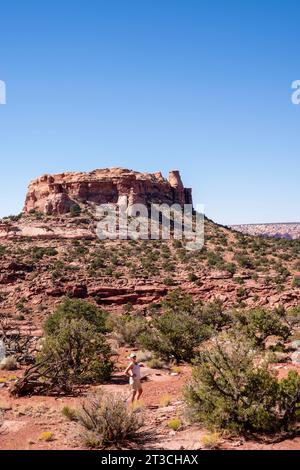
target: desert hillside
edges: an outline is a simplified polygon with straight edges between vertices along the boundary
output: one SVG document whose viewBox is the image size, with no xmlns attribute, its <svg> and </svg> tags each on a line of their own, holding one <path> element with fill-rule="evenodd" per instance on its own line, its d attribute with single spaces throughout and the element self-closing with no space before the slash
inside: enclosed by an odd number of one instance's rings
<svg viewBox="0 0 300 470">
<path fill-rule="evenodd" d="M 23 214 L 3 218 L 0 227 L 0 336 L 12 356 L 5 359 L 0 374 L 1 448 L 65 449 L 103 447 L 104 441 L 100 443 L 89 437 L 83 444 L 76 409 L 91 392 L 128 395 L 127 379 L 124 374 L 130 352 L 134 350 L 143 366 L 144 399 L 133 413 L 143 416 L 143 425 L 134 425 L 142 429 L 147 442 L 122 443 L 123 447 L 178 449 L 218 448 L 268 448 L 275 445 L 269 439 L 258 442 L 244 436 L 244 424 L 236 428 L 234 437 L 228 439 L 227 434 L 210 434 L 208 415 L 191 423 L 186 416 L 185 390 L 193 375 L 196 387 L 198 369 L 192 366 L 194 356 L 199 353 L 208 354 L 217 339 L 228 332 L 236 335 L 232 344 L 245 354 L 228 351 L 233 371 L 256 366 L 257 362 L 240 364 L 257 346 L 259 358 L 269 350 L 275 354 L 269 367 L 274 373 L 274 387 L 281 387 L 279 379 L 285 380 L 290 370 L 298 371 L 298 308 L 300 301 L 300 241 L 247 235 L 205 219 L 205 247 L 199 251 L 189 252 L 180 240 L 99 240 L 96 235 L 96 218 L 91 198 L 95 198 L 94 181 L 88 181 L 80 174 L 65 174 L 53 179 L 43 177 L 30 185 Z M 161 202 L 191 202 L 191 192 L 185 189 L 177 172 L 167 181 L 159 174 L 148 176 L 135 174 L 130 187 L 123 184 L 120 170 L 114 170 L 118 188 L 133 198 L 150 202 L 158 183 L 166 189 Z M 277 447 L 299 448 L 297 439 L 288 440 L 281 427 L 273 425 Z M 78 362 L 72 374 L 63 368 L 65 355 L 71 354 L 69 367 L 74 368 L 73 348 L 77 348 Z M 113 197 L 105 189 L 116 187 L 106 174 L 102 199 Z M 85 353 L 92 365 L 99 360 L 99 368 L 84 370 Z M 251 423 L 251 431 L 269 429 L 267 421 L 263 426 Z M 84 194 L 78 180 L 89 190 Z M 110 406 L 124 406 L 113 401 Z M 231 340 L 225 339 L 226 349 Z M 48 370 L 43 367 L 51 360 Z"/>
<path fill-rule="evenodd" d="M 34 212 L 3 220 L 0 229 L 1 258 L 0 263 L 0 277 L 2 309 L 14 315 L 18 320 L 29 324 L 35 321 L 37 326 L 63 296 L 70 295 L 76 298 L 89 299 L 111 310 L 121 311 L 124 305 L 130 303 L 137 309 L 144 309 L 159 301 L 169 292 L 179 287 L 197 299 L 206 302 L 213 299 L 219 299 L 227 306 L 237 305 L 242 302 L 249 307 L 283 305 L 291 308 L 299 303 L 300 292 L 296 284 L 300 273 L 299 257 L 300 241 L 248 236 L 218 225 L 209 220 L 205 220 L 205 246 L 200 252 L 187 252 L 180 241 L 150 241 L 97 240 L 92 212 L 88 208 L 75 215 L 48 216 Z"/>
</svg>

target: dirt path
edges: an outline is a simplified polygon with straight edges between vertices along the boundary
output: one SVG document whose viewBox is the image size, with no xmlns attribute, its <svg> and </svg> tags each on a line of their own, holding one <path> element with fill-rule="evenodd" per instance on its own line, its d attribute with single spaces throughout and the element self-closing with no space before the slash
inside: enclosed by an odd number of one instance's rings
<svg viewBox="0 0 300 470">
<path fill-rule="evenodd" d="M 78 407 L 84 398 L 65 398 L 41 397 L 35 396 L 16 399 L 9 396 L 8 389 L 11 379 L 15 379 L 16 374 L 2 372 L 1 376 L 0 401 L 0 407 L 4 414 L 4 434 L 0 435 L 0 449 L 12 450 L 33 449 L 78 449 L 82 447 L 79 435 L 80 431 L 77 425 L 67 420 L 62 414 L 63 406 Z M 187 369 L 183 368 L 181 373 L 173 376 L 168 371 L 159 371 L 146 368 L 142 372 L 148 377 L 144 385 L 144 395 L 141 405 L 141 409 L 146 416 L 147 427 L 156 429 L 157 425 L 176 415 L 182 388 L 189 374 Z M 120 374 L 116 374 L 112 383 L 101 387 L 105 392 L 117 392 L 129 396 L 130 392 L 129 387 Z M 41 439 L 43 433 L 54 433 L 51 442 L 46 442 Z M 159 403 L 162 399 L 176 404 L 171 406 L 164 407 Z M 160 412 L 166 408 L 165 414 Z M 167 433 L 170 430 L 166 427 Z M 120 379 L 123 383 L 119 384 Z"/>
<path fill-rule="evenodd" d="M 67 405 L 73 408 L 79 407 L 84 397 L 78 398 L 28 397 L 16 399 L 9 396 L 8 387 L 11 381 L 21 374 L 21 370 L 16 373 L 2 371 L 0 375 L 0 407 L 4 415 L 4 434 L 0 435 L 0 449 L 7 450 L 79 450 L 84 448 L 81 436 L 82 431 L 76 423 L 68 421 L 62 414 L 63 407 Z M 177 449 L 196 450 L 203 448 L 202 437 L 208 432 L 202 427 L 188 424 L 184 417 L 184 405 L 182 399 L 182 390 L 190 375 L 189 367 L 181 367 L 179 375 L 171 375 L 170 371 L 144 368 L 142 374 L 148 378 L 143 384 L 144 392 L 140 411 L 144 416 L 144 431 L 153 437 L 145 444 L 145 449 L 164 449 L 173 450 Z M 220 439 L 220 445 L 222 449 L 252 450 L 291 450 L 300 449 L 300 438 L 290 439 L 274 444 L 268 444 L 240 439 L 226 440 Z M 111 383 L 100 387 L 106 392 L 117 392 L 129 396 L 129 386 L 121 373 L 115 374 Z M 168 424 L 171 419 L 179 416 L 182 423 L 180 429 L 176 432 L 170 429 Z M 52 433 L 52 439 L 48 442 L 42 439 L 44 433 Z M 280 375 L 286 375 L 286 369 L 284 365 L 280 370 Z M 92 387 L 89 391 L 94 391 L 98 387 Z M 133 444 L 133 448 L 138 446 Z"/>
</svg>

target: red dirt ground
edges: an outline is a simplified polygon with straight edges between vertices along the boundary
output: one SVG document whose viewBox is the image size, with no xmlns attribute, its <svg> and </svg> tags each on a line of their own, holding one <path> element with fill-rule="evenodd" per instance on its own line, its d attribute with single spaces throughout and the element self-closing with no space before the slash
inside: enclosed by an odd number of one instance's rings
<svg viewBox="0 0 300 470">
<path fill-rule="evenodd" d="M 41 397 L 37 396 L 15 399 L 9 396 L 9 383 L 23 372 L 6 372 L 2 371 L 0 375 L 0 383 L 6 380 L 5 387 L 0 388 L 0 408 L 4 409 L 4 434 L 0 436 L 0 449 L 7 450 L 28 450 L 85 449 L 81 437 L 82 431 L 76 423 L 68 421 L 62 414 L 62 408 L 66 405 L 77 408 L 85 397 L 69 398 Z M 169 371 L 143 368 L 143 376 L 148 376 L 143 386 L 144 390 L 142 401 L 141 411 L 145 416 L 145 430 L 153 434 L 153 439 L 146 444 L 144 448 L 167 449 L 184 449 L 193 450 L 202 448 L 201 437 L 208 432 L 200 426 L 189 425 L 184 418 L 184 408 L 182 400 L 182 391 L 191 374 L 188 367 L 181 366 L 179 375 L 171 375 Z M 289 439 L 273 444 L 241 439 L 220 439 L 220 446 L 224 449 L 238 449 L 291 450 L 300 449 L 300 436 L 299 438 Z M 120 370 L 116 373 L 111 383 L 101 386 L 105 392 L 121 392 L 129 396 L 129 389 Z M 183 424 L 179 431 L 175 432 L 168 429 L 168 421 L 176 416 L 180 416 Z M 286 364 L 275 365 L 281 378 L 292 368 L 300 369 L 300 368 Z M 40 439 L 43 432 L 53 432 L 53 439 L 50 443 Z M 122 351 L 121 358 L 119 365 L 123 369 L 126 364 L 125 357 L 128 351 Z M 166 405 L 161 401 L 166 398 L 171 403 Z M 92 387 L 89 391 L 97 389 Z"/>
</svg>

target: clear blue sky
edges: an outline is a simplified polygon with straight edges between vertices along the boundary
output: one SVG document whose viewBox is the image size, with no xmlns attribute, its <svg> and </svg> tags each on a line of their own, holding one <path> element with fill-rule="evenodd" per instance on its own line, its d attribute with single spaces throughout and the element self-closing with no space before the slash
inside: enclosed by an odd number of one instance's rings
<svg viewBox="0 0 300 470">
<path fill-rule="evenodd" d="M 148 172 L 160 170 L 166 175 L 169 169 L 181 169 L 185 185 L 193 187 L 195 202 L 204 203 L 208 217 L 225 224 L 235 223 L 300 221 L 299 205 L 300 195 L 300 107 L 291 104 L 291 82 L 300 78 L 299 48 L 300 44 L 300 3 L 295 0 L 214 0 L 4 0 L 0 6 L 0 79 L 7 83 L 7 106 L 0 106 L 0 216 L 21 211 L 28 182 L 43 173 L 120 166 Z"/>
</svg>

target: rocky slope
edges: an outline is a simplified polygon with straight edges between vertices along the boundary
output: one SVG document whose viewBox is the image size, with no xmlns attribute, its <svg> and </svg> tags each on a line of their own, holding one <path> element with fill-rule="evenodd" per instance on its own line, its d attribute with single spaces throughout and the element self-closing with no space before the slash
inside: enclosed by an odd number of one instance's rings
<svg viewBox="0 0 300 470">
<path fill-rule="evenodd" d="M 191 189 L 184 188 L 180 175 L 178 171 L 171 171 L 167 181 L 160 172 L 152 174 L 137 172 L 120 168 L 95 170 L 89 173 L 65 173 L 54 175 L 44 175 L 31 183 L 29 187 L 25 203 L 24 212 L 27 213 L 34 210 L 48 215 L 69 213 L 71 208 L 77 205 L 87 204 L 91 206 L 99 204 L 112 203 L 118 203 L 123 196 L 127 196 L 129 206 L 136 203 L 141 203 L 148 206 L 152 203 L 183 204 L 192 204 L 192 198 Z"/>
<path fill-rule="evenodd" d="M 68 215 L 59 217 L 30 215 L 24 215 L 18 222 L 5 220 L 6 232 L 2 233 L 0 241 L 0 296 L 2 312 L 7 312 L 24 328 L 39 328 L 47 315 L 53 311 L 54 304 L 60 302 L 65 295 L 87 299 L 111 311 L 122 312 L 126 304 L 132 304 L 133 308 L 147 313 L 153 304 L 159 303 L 168 292 L 179 288 L 189 293 L 196 299 L 206 302 L 219 298 L 228 307 L 242 303 L 249 307 L 258 306 L 271 306 L 282 304 L 288 308 L 300 304 L 300 289 L 293 284 L 300 272 L 299 260 L 300 252 L 300 242 L 274 239 L 260 239 L 244 236 L 206 220 L 205 237 L 205 248 L 197 252 L 187 252 L 179 241 L 141 241 L 101 241 L 97 239 L 93 226 L 87 213 L 75 218 Z"/>
<path fill-rule="evenodd" d="M 188 252 L 179 240 L 108 240 L 100 241 L 96 235 L 96 221 L 88 202 L 100 201 L 110 193 L 108 188 L 116 192 L 116 201 L 119 194 L 143 196 L 147 204 L 157 199 L 181 203 L 191 199 L 191 191 L 184 189 L 179 174 L 172 171 L 168 182 L 160 174 L 146 175 L 119 169 L 109 170 L 97 170 L 89 174 L 68 173 L 61 175 L 43 177 L 30 185 L 23 215 L 0 220 L 0 298 L 2 311 L 8 313 L 26 329 L 32 326 L 39 328 L 46 315 L 52 312 L 54 305 L 66 295 L 88 299 L 111 311 L 122 311 L 127 304 L 131 304 L 135 310 L 142 310 L 146 314 L 155 303 L 159 303 L 169 291 L 180 288 L 197 299 L 207 302 L 218 298 L 227 307 L 243 304 L 248 307 L 283 305 L 288 308 L 300 304 L 300 292 L 298 278 L 300 274 L 300 241 L 247 236 L 205 220 L 205 247 L 200 251 Z M 65 213 L 58 216 L 57 212 L 66 209 L 53 203 L 57 196 L 83 201 L 80 214 Z M 107 193 L 101 191 L 105 186 Z"/>
</svg>

